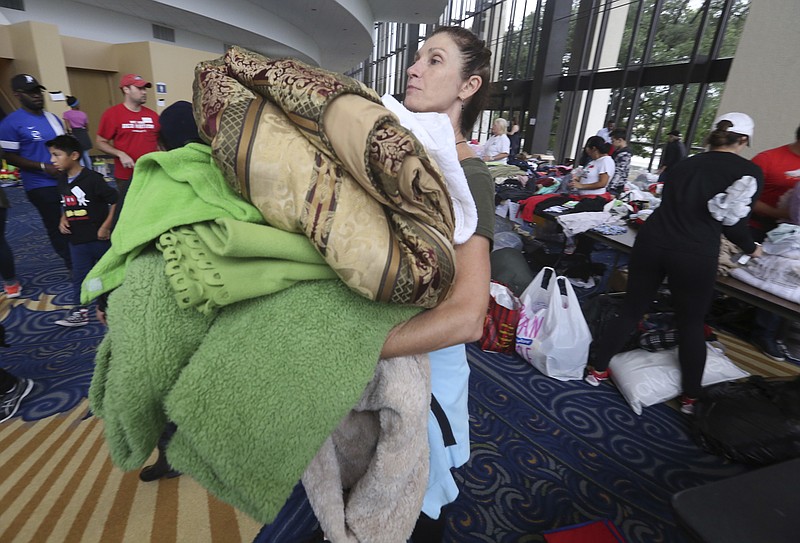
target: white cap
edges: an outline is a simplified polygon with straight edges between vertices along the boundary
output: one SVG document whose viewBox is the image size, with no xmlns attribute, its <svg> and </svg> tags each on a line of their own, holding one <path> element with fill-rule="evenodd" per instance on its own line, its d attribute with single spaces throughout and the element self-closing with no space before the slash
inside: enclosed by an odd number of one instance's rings
<svg viewBox="0 0 800 543">
<path fill-rule="evenodd" d="M 728 130 L 728 131 L 748 136 L 748 145 L 752 144 L 754 129 L 754 121 L 750 116 L 744 113 L 736 112 L 732 112 L 718 116 L 714 122 L 714 130 L 719 122 L 725 120 L 733 124 Z"/>
</svg>

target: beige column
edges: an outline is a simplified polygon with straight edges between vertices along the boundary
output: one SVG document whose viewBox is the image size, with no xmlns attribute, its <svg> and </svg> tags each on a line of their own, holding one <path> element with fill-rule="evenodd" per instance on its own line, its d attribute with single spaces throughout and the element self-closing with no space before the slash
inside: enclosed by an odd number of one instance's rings
<svg viewBox="0 0 800 543">
<path fill-rule="evenodd" d="M 18 73 L 29 73 L 38 79 L 40 83 L 47 88 L 45 103 L 45 108 L 60 117 L 67 108 L 65 101 L 53 101 L 49 91 L 60 91 L 65 95 L 70 93 L 69 84 L 59 30 L 56 25 L 32 21 L 28 21 L 10 25 L 8 29 L 14 54 L 14 62 L 6 76 L 10 77 Z M 3 88 L 10 88 L 10 81 L 3 81 Z M 14 100 L 15 106 L 19 104 Z"/>
<path fill-rule="evenodd" d="M 749 11 L 723 94 L 720 104 L 719 113 L 738 111 L 746 113 L 755 119 L 754 143 L 743 155 L 750 158 L 758 152 L 794 141 L 796 131 L 800 123 L 800 103 L 797 96 L 800 91 L 800 33 L 797 28 L 800 17 L 800 2 L 796 0 L 755 0 L 750 3 Z"/>
<path fill-rule="evenodd" d="M 591 51 L 586 66 L 593 66 L 595 57 L 599 55 L 599 69 L 616 69 L 620 51 L 629 9 L 629 1 L 613 0 L 607 4 L 609 17 L 607 27 L 602 43 L 599 43 L 602 15 L 598 16 L 593 35 Z M 589 136 L 594 136 L 599 130 L 605 126 L 607 111 L 612 89 L 597 89 L 592 93 L 591 100 L 587 100 L 589 92 L 582 92 L 582 98 L 577 119 L 581 119 L 585 108 L 589 107 L 587 130 L 583 141 L 577 141 L 580 134 L 576 133 L 576 137 L 571 148 L 578 150 Z"/>
</svg>

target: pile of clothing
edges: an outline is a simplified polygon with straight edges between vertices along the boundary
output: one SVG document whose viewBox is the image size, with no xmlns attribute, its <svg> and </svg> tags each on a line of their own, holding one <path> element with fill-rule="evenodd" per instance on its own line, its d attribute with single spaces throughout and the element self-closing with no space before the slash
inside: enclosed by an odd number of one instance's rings
<svg viewBox="0 0 800 543">
<path fill-rule="evenodd" d="M 796 303 L 800 303 L 800 226 L 787 223 L 783 223 L 768 233 L 763 245 L 763 257 L 749 261 L 747 265 L 732 269 L 729 274 L 733 277 L 767 292 Z"/>
</svg>

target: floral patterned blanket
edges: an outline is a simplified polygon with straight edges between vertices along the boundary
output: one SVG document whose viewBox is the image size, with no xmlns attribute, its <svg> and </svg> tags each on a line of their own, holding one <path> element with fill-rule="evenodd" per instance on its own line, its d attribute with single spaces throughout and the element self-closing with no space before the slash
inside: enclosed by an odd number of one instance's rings
<svg viewBox="0 0 800 543">
<path fill-rule="evenodd" d="M 356 80 L 288 59 L 270 59 L 234 46 L 222 58 L 198 64 L 195 74 L 194 107 L 201 135 L 212 146 L 213 155 L 230 185 L 261 211 L 268 224 L 292 232 L 304 233 L 335 272 L 351 289 L 372 300 L 432 308 L 446 297 L 455 276 L 453 241 L 454 222 L 452 205 L 443 177 L 420 143 L 381 103 L 376 93 Z"/>
</svg>

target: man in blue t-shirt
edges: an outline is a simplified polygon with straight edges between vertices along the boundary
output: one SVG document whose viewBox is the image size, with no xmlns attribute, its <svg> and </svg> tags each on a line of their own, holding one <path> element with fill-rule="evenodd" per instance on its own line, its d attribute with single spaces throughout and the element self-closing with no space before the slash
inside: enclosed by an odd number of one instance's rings
<svg viewBox="0 0 800 543">
<path fill-rule="evenodd" d="M 72 267 L 67 239 L 59 232 L 59 224 L 61 216 L 61 198 L 57 188 L 58 171 L 50 162 L 50 152 L 44 143 L 64 133 L 63 126 L 57 116 L 44 110 L 43 86 L 30 74 L 17 74 L 11 80 L 11 87 L 15 97 L 19 100 L 21 108 L 9 114 L 0 124 L 0 145 L 5 153 L 5 158 L 8 163 L 20 169 L 22 181 L 28 199 L 35 206 L 41 217 L 54 250 L 64 261 L 68 269 Z"/>
</svg>

